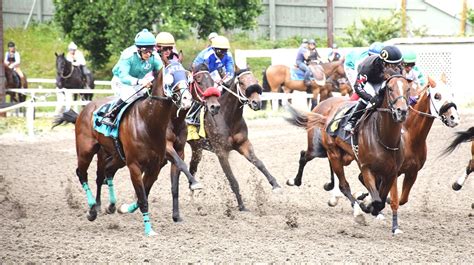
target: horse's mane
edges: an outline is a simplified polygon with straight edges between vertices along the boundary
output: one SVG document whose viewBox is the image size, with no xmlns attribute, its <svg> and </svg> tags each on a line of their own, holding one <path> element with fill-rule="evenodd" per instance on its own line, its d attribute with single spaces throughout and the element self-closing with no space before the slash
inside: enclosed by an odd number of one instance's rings
<svg viewBox="0 0 474 265">
<path fill-rule="evenodd" d="M 194 68 L 194 72 L 203 71 L 209 71 L 209 68 L 207 64 L 205 63 L 201 63 L 199 64 Z"/>
<path fill-rule="evenodd" d="M 235 74 L 235 77 L 239 76 L 240 74 L 244 72 L 249 71 L 249 69 L 247 68 L 243 69 L 239 69 Z"/>
</svg>

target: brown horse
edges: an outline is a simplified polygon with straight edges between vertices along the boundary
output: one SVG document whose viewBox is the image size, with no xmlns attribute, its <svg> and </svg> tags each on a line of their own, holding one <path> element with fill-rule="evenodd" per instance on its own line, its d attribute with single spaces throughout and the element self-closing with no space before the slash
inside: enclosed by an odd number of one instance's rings
<svg viewBox="0 0 474 265">
<path fill-rule="evenodd" d="M 187 141 L 192 147 L 192 156 L 190 164 L 190 171 L 193 175 L 196 173 L 198 165 L 202 157 L 202 150 L 204 149 L 215 153 L 237 199 L 239 210 L 242 211 L 246 210 L 239 191 L 239 185 L 232 171 L 228 160 L 230 151 L 234 150 L 237 151 L 260 170 L 264 174 L 274 190 L 276 190 L 280 188 L 276 180 L 268 171 L 260 159 L 256 156 L 252 145 L 248 138 L 248 131 L 247 126 L 243 117 L 243 106 L 248 104 L 251 109 L 255 110 L 259 110 L 261 106 L 260 94 L 262 93 L 262 89 L 253 74 L 247 70 L 240 70 L 236 74 L 229 89 L 222 94 L 219 100 L 221 108 L 218 114 L 213 116 L 208 113 L 205 114 L 205 121 L 204 125 L 207 138 L 205 139 Z"/>
<path fill-rule="evenodd" d="M 23 78 L 20 78 L 18 74 L 12 69 L 10 68 L 5 64 L 4 63 L 4 67 L 6 82 L 6 87 L 7 89 L 12 88 L 28 88 L 28 84 L 26 75 L 24 74 Z M 8 95 L 10 95 L 11 102 L 20 103 L 25 101 L 26 99 L 26 95 L 24 94 L 11 92 L 7 92 Z"/>
<path fill-rule="evenodd" d="M 55 121 L 55 125 L 66 121 L 75 123 L 76 139 L 76 149 L 78 157 L 78 166 L 76 173 L 87 195 L 89 207 L 88 220 L 93 221 L 97 216 L 97 205 L 87 182 L 87 170 L 94 156 L 98 152 L 98 166 L 97 171 L 98 175 L 105 173 L 107 180 L 111 179 L 118 169 L 126 165 L 129 169 L 132 181 L 138 201 L 131 205 L 123 205 L 119 210 L 132 212 L 139 208 L 143 215 L 146 236 L 156 234 L 152 228 L 148 211 L 148 197 L 150 190 L 165 162 L 167 128 L 172 114 L 172 105 L 177 104 L 178 108 L 188 109 L 191 104 L 191 96 L 188 87 L 175 86 L 171 96 L 165 96 L 163 81 L 163 69 L 155 75 L 150 95 L 145 99 L 135 102 L 124 114 L 119 126 L 119 136 L 125 161 L 117 151 L 115 142 L 112 138 L 104 136 L 93 129 L 93 112 L 110 100 L 110 98 L 95 100 L 88 104 L 78 116 L 66 117 L 64 115 Z"/>
<path fill-rule="evenodd" d="M 310 64 L 309 67 L 313 74 L 313 76 L 323 76 L 322 81 L 312 81 L 311 91 L 313 94 L 312 105 L 316 107 L 318 94 L 320 95 L 320 102 L 332 96 L 332 91 L 340 92 L 343 96 L 352 93 L 352 89 L 347 80 L 344 70 L 344 60 L 341 61 L 337 61 L 325 63 L 319 65 L 315 64 Z M 291 80 L 290 68 L 285 65 L 271 65 L 263 72 L 263 89 L 267 92 L 279 92 L 281 88 L 286 93 L 290 93 L 295 90 L 300 91 L 307 91 L 308 89 L 301 80 Z"/>
<path fill-rule="evenodd" d="M 315 108 L 315 113 L 301 114 L 292 107 L 288 108 L 292 116 L 291 123 L 310 129 L 316 125 L 321 127 L 321 143 L 329 159 L 331 167 L 339 178 L 339 186 L 342 192 L 351 202 L 354 208 L 354 216 L 359 220 L 362 216 L 360 210 L 377 215 L 383 208 L 389 192 L 393 201 L 398 199 L 397 192 L 391 189 L 396 178 L 404 157 L 402 136 L 401 136 L 402 122 L 406 119 L 408 108 L 409 85 L 407 80 L 401 75 L 390 72 L 385 86 L 379 92 L 385 96 L 381 106 L 361 119 L 357 138 L 358 142 L 358 149 L 338 137 L 330 137 L 325 130 L 329 123 L 340 108 L 352 104 L 343 99 L 337 98 L 328 99 Z M 366 205 L 357 201 L 351 193 L 350 187 L 345 178 L 343 166 L 348 164 L 356 158 L 361 170 L 364 184 L 369 191 L 372 201 Z M 393 214 L 392 233 L 399 233 L 398 226 L 397 211 L 391 203 Z"/>
<path fill-rule="evenodd" d="M 470 127 L 469 129 L 465 131 L 457 132 L 457 135 L 451 143 L 446 149 L 443 154 L 448 154 L 454 151 L 458 145 L 464 142 L 468 142 L 470 141 L 472 142 L 471 147 L 471 158 L 466 168 L 466 170 L 465 174 L 459 177 L 456 182 L 453 183 L 452 188 L 457 191 L 461 189 L 464 184 L 465 181 L 468 177 L 474 170 L 474 127 Z M 472 207 L 474 210 L 474 204 L 473 202 Z"/>
</svg>

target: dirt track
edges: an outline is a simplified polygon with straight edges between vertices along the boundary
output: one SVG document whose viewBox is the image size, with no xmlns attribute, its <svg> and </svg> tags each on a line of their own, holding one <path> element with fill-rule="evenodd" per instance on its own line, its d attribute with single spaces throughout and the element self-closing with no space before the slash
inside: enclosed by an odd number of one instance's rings
<svg viewBox="0 0 474 265">
<path fill-rule="evenodd" d="M 462 125 L 453 130 L 436 121 L 428 138 L 429 150 L 428 159 L 414 187 L 408 204 L 400 208 L 399 215 L 400 228 L 405 232 L 393 238 L 390 230 L 391 218 L 389 207 L 385 209 L 386 221 L 378 221 L 367 215 L 367 226 L 354 223 L 349 200 L 342 201 L 334 209 L 327 206 L 329 195 L 322 187 L 329 177 L 328 161 L 317 159 L 307 164 L 301 188 L 285 186 L 286 179 L 296 174 L 300 149 L 306 149 L 306 131 L 292 127 L 281 119 L 255 120 L 249 122 L 250 137 L 258 155 L 284 188 L 280 194 L 274 194 L 262 174 L 237 153 L 231 154 L 231 163 L 240 184 L 242 196 L 250 212 L 237 212 L 235 199 L 214 154 L 205 152 L 197 176 L 206 189 L 191 196 L 185 178 L 181 175 L 181 212 L 184 222 L 176 224 L 171 220 L 171 198 L 168 165 L 164 168 L 150 195 L 151 217 L 157 236 L 150 239 L 144 236 L 140 211 L 130 215 L 106 215 L 104 209 L 108 200 L 108 189 L 103 189 L 103 210 L 95 222 L 89 222 L 85 216 L 87 205 L 85 195 L 75 175 L 76 160 L 73 129 L 69 127 L 42 134 L 33 141 L 23 140 L 17 135 L 0 135 L 0 208 L 1 214 L 0 262 L 109 262 L 113 261 L 132 262 L 249 262 L 253 261 L 268 262 L 328 261 L 351 262 L 435 262 L 474 263 L 474 211 L 470 208 L 474 199 L 474 181 L 469 179 L 461 192 L 453 192 L 450 187 L 452 182 L 464 169 L 469 158 L 469 144 L 464 144 L 448 158 L 437 158 L 454 131 L 468 128 L 474 124 L 474 111 L 462 112 Z M 115 183 L 119 204 L 134 201 L 133 190 L 127 170 L 123 169 L 117 173 Z M 347 170 L 353 190 L 362 190 L 356 177 L 356 167 L 353 163 Z M 95 193 L 95 165 L 89 169 L 89 182 Z"/>
</svg>

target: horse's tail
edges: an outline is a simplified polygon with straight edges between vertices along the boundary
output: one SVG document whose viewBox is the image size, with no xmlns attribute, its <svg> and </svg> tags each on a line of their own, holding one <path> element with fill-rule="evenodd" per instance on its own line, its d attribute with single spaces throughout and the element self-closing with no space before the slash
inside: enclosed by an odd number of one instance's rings
<svg viewBox="0 0 474 265">
<path fill-rule="evenodd" d="M 468 130 L 455 133 L 457 134 L 457 135 L 450 145 L 444 150 L 442 154 L 445 155 L 452 153 L 457 147 L 460 144 L 464 142 L 474 141 L 474 127 L 472 127 L 468 129 Z"/>
<path fill-rule="evenodd" d="M 63 113 L 56 116 L 55 121 L 54 119 L 52 129 L 57 126 L 63 124 L 71 123 L 75 124 L 77 119 L 78 115 L 74 110 L 70 110 L 68 111 Z"/>
<path fill-rule="evenodd" d="M 290 113 L 291 117 L 289 118 L 285 118 L 285 120 L 294 125 L 298 127 L 302 127 L 308 129 L 310 129 L 316 126 L 320 127 L 322 128 L 326 123 L 327 119 L 328 118 L 320 114 L 312 112 L 308 112 L 304 113 L 300 111 L 299 111 L 289 104 L 287 104 L 286 107 L 287 111 Z"/>
<path fill-rule="evenodd" d="M 262 71 L 262 83 L 263 91 L 266 92 L 271 92 L 271 89 L 269 84 L 268 81 L 266 74 L 266 72 L 268 68 L 267 68 Z"/>
</svg>

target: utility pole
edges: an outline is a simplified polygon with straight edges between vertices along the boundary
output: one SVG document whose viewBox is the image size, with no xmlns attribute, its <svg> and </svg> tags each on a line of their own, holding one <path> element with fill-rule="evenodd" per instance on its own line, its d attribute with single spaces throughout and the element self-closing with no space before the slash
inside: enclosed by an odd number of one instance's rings
<svg viewBox="0 0 474 265">
<path fill-rule="evenodd" d="M 0 1 L 0 58 L 3 65 L 4 57 L 4 49 L 3 51 L 4 44 L 3 46 L 4 40 L 3 17 L 3 1 Z M 5 71 L 4 66 L 0 67 L 0 105 L 2 105 L 5 103 L 6 87 Z M 6 113 L 0 113 L 0 117 L 6 117 Z"/>
<path fill-rule="evenodd" d="M 332 47 L 334 42 L 334 19 L 333 15 L 334 7 L 333 0 L 327 0 L 327 43 L 328 47 Z"/>
<path fill-rule="evenodd" d="M 462 4 L 461 21 L 460 34 L 461 36 L 465 36 L 466 27 L 467 13 L 468 10 L 467 5 L 467 0 L 463 0 Z"/>
<path fill-rule="evenodd" d="M 407 37 L 407 17 L 406 12 L 407 12 L 406 8 L 407 4 L 407 0 L 401 0 L 401 37 Z"/>
</svg>

